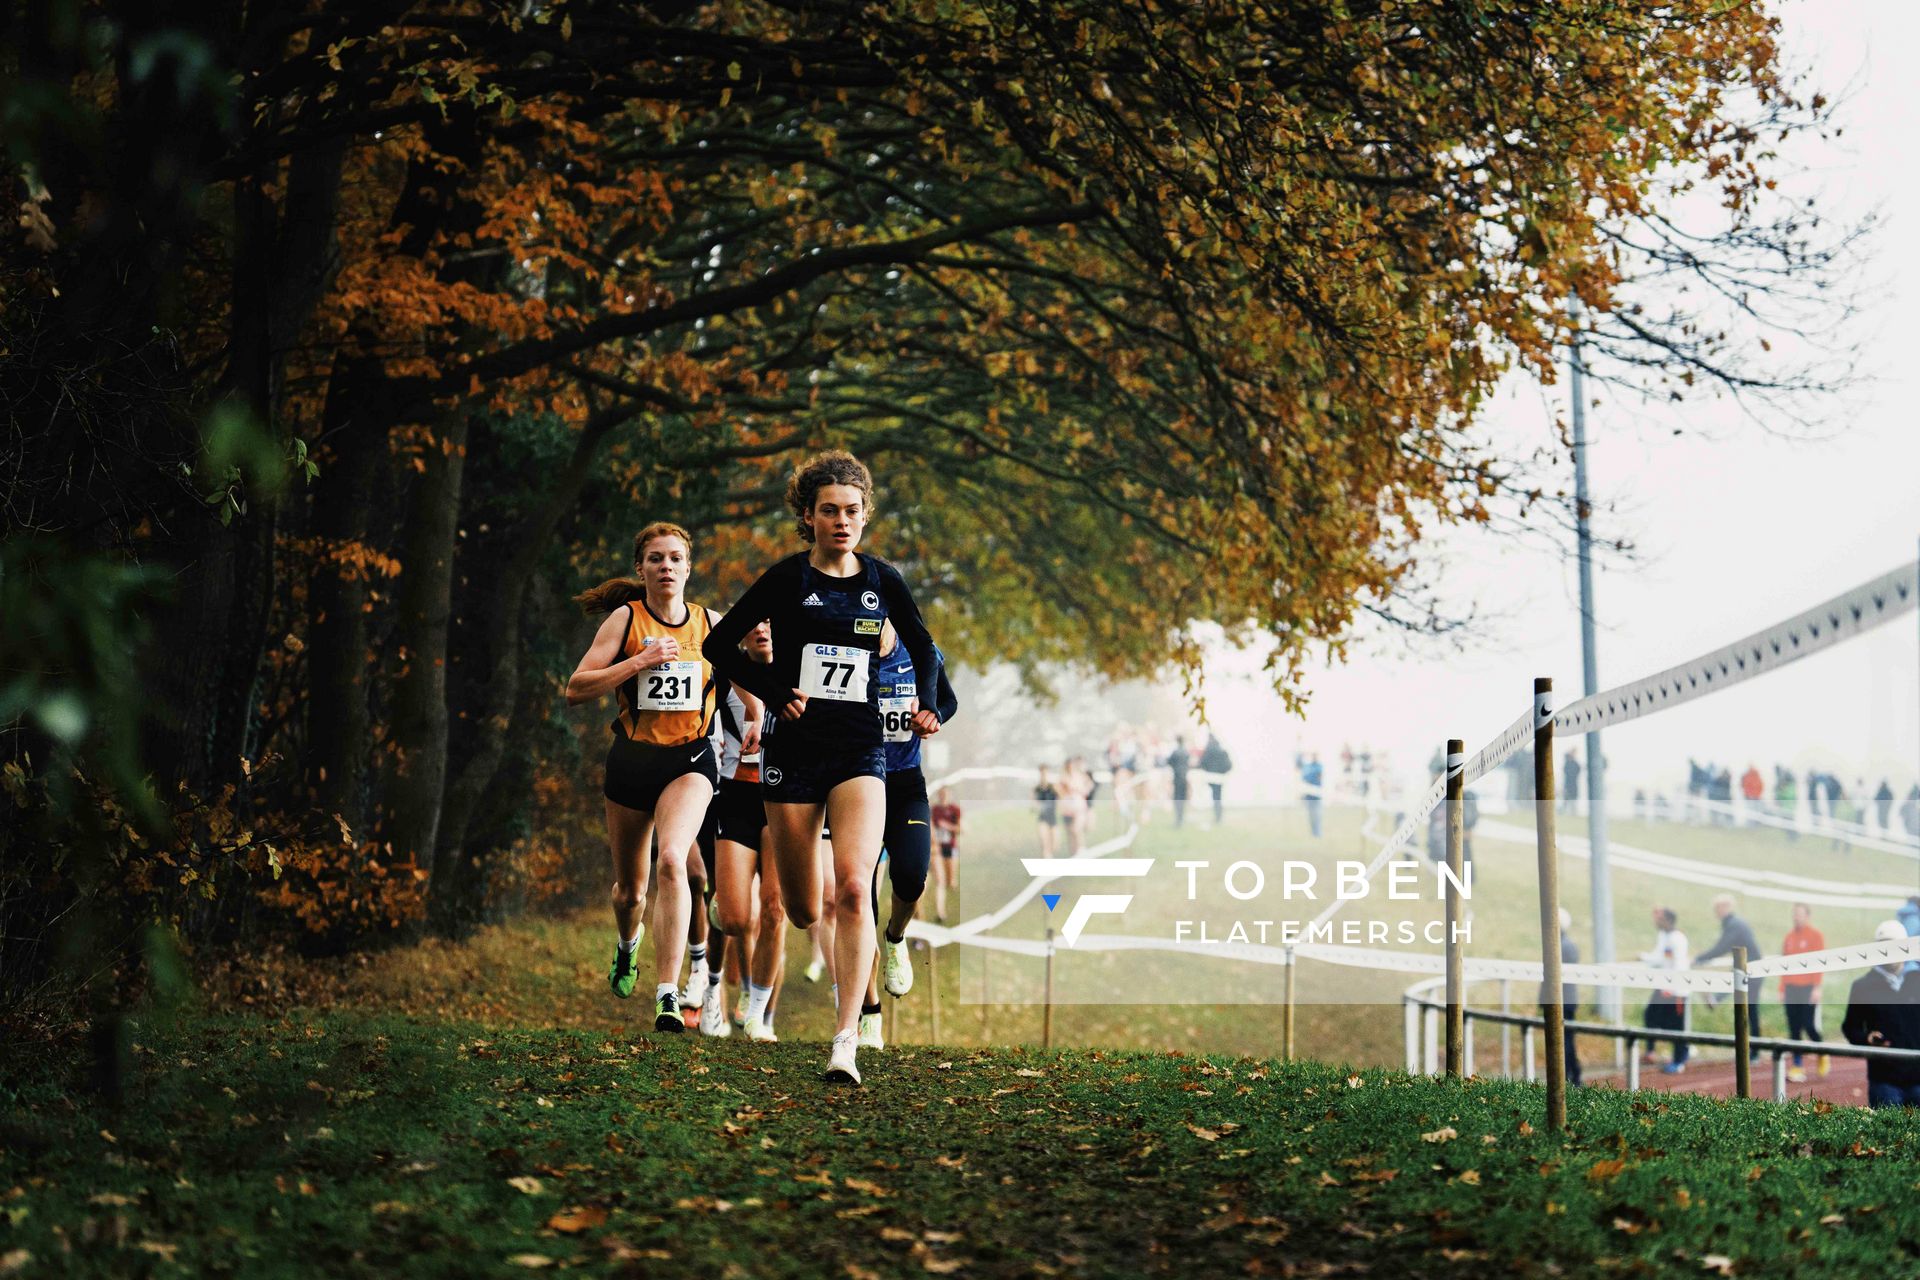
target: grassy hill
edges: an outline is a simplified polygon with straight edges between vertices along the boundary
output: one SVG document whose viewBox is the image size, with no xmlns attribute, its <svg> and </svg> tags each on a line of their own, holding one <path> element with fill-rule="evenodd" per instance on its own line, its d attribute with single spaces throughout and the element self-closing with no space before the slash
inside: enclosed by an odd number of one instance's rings
<svg viewBox="0 0 1920 1280">
<path fill-rule="evenodd" d="M 822 1085 L 820 1046 L 637 1036 L 625 1028 L 515 1029 L 341 1009 L 265 1015 L 198 1015 L 138 1031 L 138 1082 L 117 1114 L 85 1102 L 70 1062 L 10 1060 L 0 1133 L 0 1273 L 49 1275 L 496 1274 L 575 1267 L 599 1274 L 770 1276 L 1261 1274 L 1265 1275 L 1914 1274 L 1920 1254 L 1920 1116 L 1576 1090 L 1565 1140 L 1540 1132 L 1541 1095 L 1506 1081 L 1453 1084 L 1322 1064 L 1115 1052 L 908 1048 L 870 1056 L 865 1090 Z"/>
</svg>

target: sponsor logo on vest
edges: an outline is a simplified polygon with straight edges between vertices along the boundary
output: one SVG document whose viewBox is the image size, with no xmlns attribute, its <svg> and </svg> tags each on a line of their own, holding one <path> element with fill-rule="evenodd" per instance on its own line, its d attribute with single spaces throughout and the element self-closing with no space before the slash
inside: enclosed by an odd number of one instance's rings
<svg viewBox="0 0 1920 1280">
<path fill-rule="evenodd" d="M 878 609 L 880 602 L 879 596 L 874 592 L 870 590 L 862 594 L 861 601 L 863 608 L 870 610 Z"/>
<path fill-rule="evenodd" d="M 778 787 L 783 781 L 783 772 L 778 768 L 765 768 L 764 773 L 766 784 L 773 787 Z"/>
<path fill-rule="evenodd" d="M 815 593 L 810 593 L 802 602 L 803 606 L 824 606 L 824 601 Z"/>
</svg>

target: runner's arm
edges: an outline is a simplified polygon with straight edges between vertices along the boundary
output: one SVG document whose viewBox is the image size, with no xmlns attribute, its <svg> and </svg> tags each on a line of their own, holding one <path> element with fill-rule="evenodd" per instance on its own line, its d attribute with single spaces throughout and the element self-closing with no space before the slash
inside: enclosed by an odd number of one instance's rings
<svg viewBox="0 0 1920 1280">
<path fill-rule="evenodd" d="M 922 618 L 908 586 L 895 568 L 883 560 L 877 564 L 888 615 L 913 661 L 921 709 L 936 709 L 939 704 L 938 688 L 939 658 L 931 635 Z"/>
<path fill-rule="evenodd" d="M 593 642 L 567 683 L 565 697 L 569 706 L 595 701 L 617 688 L 644 668 L 639 655 L 623 656 L 624 640 L 629 624 L 630 612 L 623 607 L 608 614 L 598 628 Z"/>
<path fill-rule="evenodd" d="M 779 662 L 770 665 L 753 662 L 740 647 L 749 632 L 762 621 L 774 617 L 780 593 L 784 562 L 765 572 L 726 614 L 713 624 L 703 646 L 703 653 L 707 660 L 745 694 L 749 692 L 764 702 L 782 705 L 792 696 L 792 691 L 780 689 L 773 669 Z M 781 632 L 776 624 L 776 637 Z"/>
</svg>

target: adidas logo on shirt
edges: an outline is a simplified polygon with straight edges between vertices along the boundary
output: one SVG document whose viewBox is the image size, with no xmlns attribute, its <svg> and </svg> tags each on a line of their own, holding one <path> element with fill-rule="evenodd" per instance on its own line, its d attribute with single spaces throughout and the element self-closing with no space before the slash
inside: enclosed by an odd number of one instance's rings
<svg viewBox="0 0 1920 1280">
<path fill-rule="evenodd" d="M 806 599 L 802 601 L 803 606 L 824 606 L 824 601 L 815 593 L 810 593 Z"/>
</svg>

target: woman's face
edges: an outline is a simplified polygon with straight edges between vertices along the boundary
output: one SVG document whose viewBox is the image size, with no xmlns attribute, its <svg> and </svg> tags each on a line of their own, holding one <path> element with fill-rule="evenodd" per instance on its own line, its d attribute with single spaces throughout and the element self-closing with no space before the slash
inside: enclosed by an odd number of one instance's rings
<svg viewBox="0 0 1920 1280">
<path fill-rule="evenodd" d="M 861 490 L 854 486 L 830 484 L 821 487 L 815 495 L 813 507 L 806 517 L 816 545 L 831 552 L 839 553 L 850 552 L 857 547 L 868 516 L 867 502 Z"/>
<path fill-rule="evenodd" d="M 742 646 L 754 660 L 760 662 L 770 662 L 772 658 L 771 629 L 769 620 L 762 620 L 747 634 Z"/>
<path fill-rule="evenodd" d="M 643 548 L 636 568 L 643 582 L 651 591 L 670 596 L 682 591 L 690 574 L 690 553 L 685 543 L 676 535 L 661 535 L 647 542 Z"/>
</svg>

